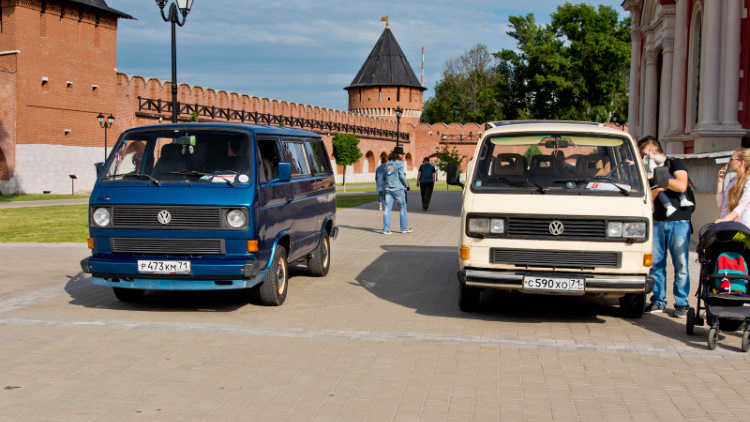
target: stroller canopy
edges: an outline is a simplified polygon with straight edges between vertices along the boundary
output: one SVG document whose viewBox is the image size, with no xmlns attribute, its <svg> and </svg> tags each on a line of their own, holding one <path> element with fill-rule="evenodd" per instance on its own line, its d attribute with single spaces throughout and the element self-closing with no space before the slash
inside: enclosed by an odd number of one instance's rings
<svg viewBox="0 0 750 422">
<path fill-rule="evenodd" d="M 750 249 L 750 228 L 738 222 L 722 222 L 720 223 L 707 225 L 702 228 L 699 234 L 699 240 L 697 250 L 700 257 L 715 241 L 726 242 L 731 242 L 744 243 L 747 248 Z"/>
</svg>

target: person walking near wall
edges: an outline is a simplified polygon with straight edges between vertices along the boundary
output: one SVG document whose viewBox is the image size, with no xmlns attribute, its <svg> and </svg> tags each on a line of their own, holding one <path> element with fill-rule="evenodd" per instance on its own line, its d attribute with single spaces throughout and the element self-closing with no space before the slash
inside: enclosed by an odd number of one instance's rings
<svg viewBox="0 0 750 422">
<path fill-rule="evenodd" d="M 380 165 L 376 168 L 375 173 L 376 187 L 376 191 L 378 194 L 379 209 L 382 211 L 384 207 L 384 186 L 383 184 L 384 180 L 383 176 L 385 171 L 386 157 L 381 157 L 381 161 Z"/>
<path fill-rule="evenodd" d="M 390 227 L 391 221 L 391 212 L 394 201 L 397 202 L 400 209 L 400 228 L 402 233 L 409 233 L 413 231 L 408 226 L 408 219 L 405 194 L 408 187 L 408 182 L 405 175 L 404 165 L 402 161 L 404 150 L 399 144 L 389 156 L 389 160 L 385 165 L 385 170 L 382 175 L 381 179 L 385 194 L 385 205 L 383 213 L 383 234 L 387 235 L 391 234 Z"/>
<path fill-rule="evenodd" d="M 417 181 L 417 185 L 420 189 L 422 201 L 422 210 L 426 212 L 429 206 L 436 179 L 436 168 L 429 162 L 429 158 L 425 157 L 421 166 L 419 167 Z"/>
<path fill-rule="evenodd" d="M 655 188 L 651 190 L 652 198 L 654 203 L 653 220 L 653 261 L 649 274 L 654 280 L 653 294 L 650 302 L 646 307 L 644 311 L 649 313 L 664 312 L 666 305 L 666 275 L 667 253 L 671 255 L 675 274 L 674 275 L 673 293 L 675 301 L 673 317 L 685 317 L 689 305 L 688 298 L 690 286 L 688 267 L 689 247 L 691 231 L 691 224 L 690 217 L 695 207 L 680 207 L 680 193 L 686 193 L 688 198 L 692 198 L 692 193 L 689 186 L 688 170 L 683 160 L 676 158 L 669 158 L 666 163 L 672 176 L 666 188 Z M 638 142 L 639 148 L 652 145 L 663 155 L 663 150 L 660 143 L 652 136 L 646 136 Z M 667 210 L 661 202 L 655 200 L 659 192 L 665 192 L 671 204 L 678 210 L 667 216 Z"/>
<path fill-rule="evenodd" d="M 719 171 L 717 187 L 717 203 L 721 211 L 721 217 L 714 222 L 736 221 L 750 227 L 750 191 L 747 187 L 747 179 L 750 174 L 750 149 L 746 148 L 740 148 L 733 153 L 727 165 Z M 736 175 L 730 179 L 725 188 L 724 183 L 727 172 L 734 172 Z"/>
</svg>

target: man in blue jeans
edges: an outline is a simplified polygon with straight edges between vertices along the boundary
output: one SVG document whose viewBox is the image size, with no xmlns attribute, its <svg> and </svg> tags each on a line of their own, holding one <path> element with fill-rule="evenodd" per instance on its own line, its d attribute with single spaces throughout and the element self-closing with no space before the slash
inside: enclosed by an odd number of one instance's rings
<svg viewBox="0 0 750 422">
<path fill-rule="evenodd" d="M 671 255 L 675 273 L 674 276 L 673 293 L 675 301 L 673 316 L 680 318 L 685 317 L 689 306 L 688 298 L 690 287 L 688 263 L 691 228 L 690 217 L 695 207 L 680 207 L 680 193 L 687 193 L 688 198 L 693 197 L 690 191 L 687 167 L 680 158 L 669 158 L 666 163 L 672 176 L 667 187 L 652 189 L 652 200 L 661 192 L 665 192 L 670 202 L 678 211 L 666 216 L 666 208 L 658 201 L 654 201 L 653 224 L 653 262 L 649 274 L 654 280 L 653 294 L 650 302 L 644 310 L 649 313 L 664 312 L 666 305 L 666 276 L 667 254 Z M 653 145 L 659 152 L 664 153 L 660 144 L 653 136 L 647 136 L 639 141 L 639 148 L 643 145 Z"/>
<path fill-rule="evenodd" d="M 400 228 L 402 233 L 409 233 L 413 231 L 408 226 L 408 220 L 406 202 L 406 191 L 409 185 L 405 175 L 403 161 L 404 149 L 399 144 L 389 156 L 389 160 L 385 165 L 385 170 L 380 176 L 380 183 L 383 187 L 385 194 L 385 204 L 383 218 L 383 234 L 390 235 L 391 212 L 394 201 L 397 203 L 400 209 Z"/>
</svg>

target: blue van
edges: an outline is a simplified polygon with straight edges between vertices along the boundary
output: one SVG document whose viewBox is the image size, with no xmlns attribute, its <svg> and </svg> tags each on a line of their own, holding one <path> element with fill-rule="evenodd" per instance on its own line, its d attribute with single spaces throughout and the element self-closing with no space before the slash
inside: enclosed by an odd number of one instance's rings
<svg viewBox="0 0 750 422">
<path fill-rule="evenodd" d="M 330 240 L 336 237 L 335 215 L 336 203 L 334 175 L 326 148 L 320 136 L 309 131 L 271 126 L 233 123 L 188 123 L 147 126 L 127 130 L 118 139 L 90 196 L 89 209 L 89 247 L 93 254 L 80 263 L 84 271 L 92 274 L 94 284 L 113 287 L 115 296 L 122 301 L 136 301 L 148 290 L 215 290 L 256 288 L 263 305 L 281 305 L 286 299 L 290 262 L 305 261 L 311 275 L 326 276 L 330 266 Z"/>
</svg>

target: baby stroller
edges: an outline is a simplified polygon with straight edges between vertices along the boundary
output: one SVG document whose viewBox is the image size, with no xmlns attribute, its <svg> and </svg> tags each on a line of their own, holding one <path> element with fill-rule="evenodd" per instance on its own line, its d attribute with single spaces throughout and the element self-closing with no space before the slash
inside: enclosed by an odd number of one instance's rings
<svg viewBox="0 0 750 422">
<path fill-rule="evenodd" d="M 700 277 L 697 292 L 697 309 L 690 307 L 687 314 L 686 331 L 689 336 L 693 334 L 695 325 L 704 325 L 705 321 L 710 327 L 708 335 L 708 347 L 712 350 L 716 348 L 720 331 L 735 331 L 741 328 L 743 331 L 741 348 L 744 353 L 750 350 L 750 305 L 750 297 L 747 286 L 749 280 L 747 263 L 750 257 L 750 229 L 745 225 L 735 222 L 724 222 L 716 224 L 708 224 L 700 230 L 697 250 L 700 266 Z"/>
</svg>

